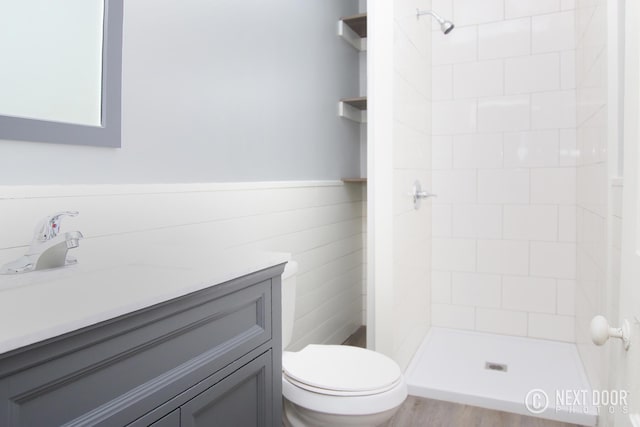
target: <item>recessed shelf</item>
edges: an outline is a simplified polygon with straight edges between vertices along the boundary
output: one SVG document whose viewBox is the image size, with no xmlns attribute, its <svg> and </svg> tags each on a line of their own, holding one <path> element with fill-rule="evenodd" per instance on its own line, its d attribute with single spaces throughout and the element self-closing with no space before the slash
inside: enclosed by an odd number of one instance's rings
<svg viewBox="0 0 640 427">
<path fill-rule="evenodd" d="M 366 110 L 367 108 L 367 97 L 357 97 L 355 98 L 344 98 L 340 100 L 340 101 L 353 107 L 359 110 Z"/>
<path fill-rule="evenodd" d="M 359 14 L 348 17 L 343 17 L 341 20 L 353 30 L 359 37 L 363 38 L 367 38 L 367 13 L 362 13 L 364 14 Z"/>
<path fill-rule="evenodd" d="M 360 51 L 366 51 L 367 23 L 367 14 L 365 13 L 343 18 L 338 22 L 338 35 L 343 38 L 355 48 Z"/>
<path fill-rule="evenodd" d="M 367 13 L 360 14 L 341 18 L 338 23 L 338 35 L 358 51 L 366 51 L 367 47 Z M 363 124 L 367 122 L 367 96 L 362 97 L 344 98 L 339 100 L 338 107 L 338 116 Z M 367 184 L 367 178 L 359 177 L 342 178 L 343 183 L 348 184 Z"/>
<path fill-rule="evenodd" d="M 359 123 L 367 123 L 367 97 L 356 97 L 354 98 L 345 98 L 340 100 L 339 105 L 339 116 L 355 121 Z"/>
</svg>

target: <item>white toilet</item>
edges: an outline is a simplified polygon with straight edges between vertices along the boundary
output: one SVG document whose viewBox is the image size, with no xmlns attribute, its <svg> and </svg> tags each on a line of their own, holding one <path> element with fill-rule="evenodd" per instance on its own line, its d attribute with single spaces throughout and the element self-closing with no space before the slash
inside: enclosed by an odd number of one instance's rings
<svg viewBox="0 0 640 427">
<path fill-rule="evenodd" d="M 391 418 L 407 396 L 407 387 L 400 368 L 393 360 L 382 354 L 369 350 L 355 347 L 335 345 L 309 345 L 298 352 L 283 351 L 283 368 L 282 381 L 284 401 L 283 425 L 294 427 L 341 426 L 378 426 Z M 291 260 L 287 265 L 282 277 L 282 308 L 283 350 L 289 345 L 293 330 L 294 319 L 297 263 Z"/>
</svg>

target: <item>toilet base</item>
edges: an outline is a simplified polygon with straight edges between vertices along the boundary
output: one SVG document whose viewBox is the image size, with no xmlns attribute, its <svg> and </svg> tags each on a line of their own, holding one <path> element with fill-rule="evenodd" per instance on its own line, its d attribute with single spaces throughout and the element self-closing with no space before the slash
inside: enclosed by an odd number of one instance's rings
<svg viewBox="0 0 640 427">
<path fill-rule="evenodd" d="M 375 427 L 383 424 L 393 417 L 399 408 L 397 407 L 380 413 L 361 415 L 344 415 L 323 413 L 301 407 L 283 398 L 283 426 L 288 427 L 321 427 L 352 426 Z"/>
</svg>

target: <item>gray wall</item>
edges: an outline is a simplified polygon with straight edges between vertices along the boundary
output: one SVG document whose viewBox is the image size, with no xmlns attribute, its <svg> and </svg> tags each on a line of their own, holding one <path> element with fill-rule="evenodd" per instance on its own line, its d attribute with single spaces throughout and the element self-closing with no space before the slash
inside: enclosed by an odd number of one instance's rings
<svg viewBox="0 0 640 427">
<path fill-rule="evenodd" d="M 331 179 L 359 175 L 359 124 L 337 117 L 338 98 L 359 95 L 358 54 L 336 35 L 337 19 L 358 12 L 358 0 L 215 0 L 137 0 L 125 2 L 123 62 L 123 137 L 121 149 L 96 148 L 0 140 L 0 185 L 25 184 L 138 183 Z"/>
</svg>

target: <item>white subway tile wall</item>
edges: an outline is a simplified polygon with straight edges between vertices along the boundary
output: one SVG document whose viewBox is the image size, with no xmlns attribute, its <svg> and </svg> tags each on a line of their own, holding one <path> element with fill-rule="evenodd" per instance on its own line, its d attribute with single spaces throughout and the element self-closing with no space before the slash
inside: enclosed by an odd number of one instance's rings
<svg viewBox="0 0 640 427">
<path fill-rule="evenodd" d="M 503 276 L 503 307 L 510 310 L 540 313 L 556 313 L 556 280 L 545 278 L 530 277 Z"/>
<path fill-rule="evenodd" d="M 470 306 L 465 306 L 446 304 L 434 303 L 432 306 L 431 322 L 432 326 L 436 326 L 463 329 L 474 329 L 475 321 L 475 308 Z"/>
<path fill-rule="evenodd" d="M 410 2 L 394 2 L 396 10 L 394 31 L 393 124 L 394 159 L 393 242 L 392 318 L 386 327 L 393 331 L 393 348 L 388 350 L 401 367 L 406 367 L 428 330 L 430 318 L 431 274 L 430 262 L 431 256 L 432 217 L 432 203 L 424 203 L 419 211 L 414 209 L 412 198 L 407 196 L 415 180 L 419 180 L 425 190 L 432 190 L 431 161 L 417 158 L 419 153 L 432 154 L 431 114 L 432 92 L 431 82 L 432 66 L 430 50 L 432 34 L 431 27 L 432 19 L 415 19 L 415 8 L 431 9 L 431 0 L 417 0 Z M 475 118 L 475 103 L 462 102 L 450 103 L 445 107 L 450 113 L 442 115 L 438 122 L 443 134 L 449 135 L 453 129 L 461 127 L 465 122 L 457 117 Z M 437 148 L 432 151 L 444 163 L 450 162 L 451 138 L 434 138 Z M 452 72 L 450 65 L 439 70 L 438 77 L 444 84 L 438 96 L 450 100 Z M 458 189 L 472 197 L 476 190 L 470 187 L 467 177 L 462 176 L 454 181 L 450 194 L 459 194 Z M 403 146 L 402 141 L 411 135 L 415 142 L 412 147 Z"/>
<path fill-rule="evenodd" d="M 453 65 L 453 96 L 456 99 L 473 98 L 501 95 L 503 93 L 504 81 L 504 69 L 502 61 L 498 60 L 488 60 L 490 61 L 469 62 Z"/>
<path fill-rule="evenodd" d="M 436 31 L 432 33 L 433 49 L 433 191 L 440 195 L 433 204 L 432 325 L 574 342 L 574 294 L 576 286 L 576 161 L 579 148 L 576 130 L 576 31 L 575 2 L 567 0 L 433 0 L 433 9 L 456 23 L 456 29 L 447 37 Z"/>
<path fill-rule="evenodd" d="M 557 167 L 560 162 L 559 130 L 546 130 L 544 131 L 534 131 L 512 132 L 504 134 L 504 167 L 508 168 Z"/>
<path fill-rule="evenodd" d="M 575 129 L 576 125 L 576 99 L 575 90 L 569 90 L 565 91 L 556 91 L 537 93 L 531 94 L 531 127 L 534 129 L 552 129 L 556 128 Z"/>
<path fill-rule="evenodd" d="M 439 100 L 447 100 L 452 98 L 453 82 L 453 65 L 445 65 L 443 66 L 434 66 L 432 70 L 432 99 L 436 101 Z"/>
<path fill-rule="evenodd" d="M 541 0 L 533 1 L 511 0 L 505 0 L 505 16 L 507 19 L 521 17 L 526 17 L 557 12 L 560 8 L 560 0 Z"/>
<path fill-rule="evenodd" d="M 450 101 L 443 101 L 433 102 L 433 108 L 432 112 L 433 126 L 432 130 L 434 135 L 461 133 L 467 133 L 471 132 L 476 128 L 477 116 L 477 102 L 474 100 L 464 100 Z"/>
<path fill-rule="evenodd" d="M 570 50 L 575 49 L 575 11 L 565 11 L 560 13 L 552 13 L 531 17 L 532 43 L 532 53 L 551 52 Z"/>
<path fill-rule="evenodd" d="M 528 17 L 523 19 L 504 20 L 488 24 L 479 25 L 477 29 L 478 33 L 478 59 L 504 58 L 530 54 L 531 48 L 531 21 Z M 482 9 L 483 5 L 479 2 L 474 3 L 476 9 Z"/>
<path fill-rule="evenodd" d="M 431 279 L 432 283 L 431 296 L 433 303 L 442 304 L 449 304 L 451 301 L 451 273 L 447 272 L 436 271 L 432 271 Z"/>
<path fill-rule="evenodd" d="M 527 204 L 530 200 L 530 194 L 531 182 L 529 169 L 478 169 L 478 203 L 515 204 Z"/>
<path fill-rule="evenodd" d="M 529 242 L 525 241 L 509 240 L 477 240 L 477 264 L 476 271 L 484 273 L 489 273 L 515 275 L 523 275 L 525 276 L 529 274 Z"/>
<path fill-rule="evenodd" d="M 458 169 L 487 168 L 497 168 L 501 167 L 503 160 L 503 139 L 502 134 L 465 134 L 453 136 L 453 168 Z"/>
<path fill-rule="evenodd" d="M 531 108 L 531 99 L 529 95 L 513 95 L 509 96 L 504 96 L 488 98 L 477 98 L 477 109 L 478 113 L 477 126 L 472 132 L 497 132 L 526 130 L 530 129 L 532 113 Z M 434 111 L 436 107 L 434 104 Z"/>
<path fill-rule="evenodd" d="M 500 307 L 501 303 L 501 277 L 497 275 L 470 273 L 452 273 L 451 296 L 453 304 L 460 305 L 487 307 Z"/>
<path fill-rule="evenodd" d="M 547 54 L 526 56 L 506 59 L 504 63 L 505 69 L 505 73 L 504 86 L 506 94 L 517 94 L 556 90 L 560 89 L 560 62 L 561 54 L 557 52 Z"/>
<path fill-rule="evenodd" d="M 477 307 L 476 312 L 476 330 L 481 331 L 501 334 L 527 336 L 527 314 L 523 312 L 500 309 L 490 309 Z"/>
<path fill-rule="evenodd" d="M 471 238 L 501 239 L 502 234 L 502 207 L 498 205 L 459 204 L 452 207 L 453 211 L 452 216 L 452 237 Z"/>
<path fill-rule="evenodd" d="M 540 205 L 507 205 L 503 207 L 504 211 L 504 217 L 503 226 L 505 239 L 554 241 L 558 240 L 558 207 L 554 206 Z"/>
<path fill-rule="evenodd" d="M 477 60 L 478 44 L 478 35 L 476 27 L 461 27 L 457 26 L 454 31 L 450 32 L 446 37 L 432 37 L 432 62 L 434 66 L 438 65 L 451 64 L 474 61 Z M 443 9 L 434 9 L 440 13 L 445 13 L 440 11 Z M 436 24 L 432 27 L 434 27 L 440 30 Z M 451 16 L 450 14 L 445 16 Z"/>
<path fill-rule="evenodd" d="M 453 13 L 456 25 L 463 26 L 477 24 L 487 22 L 494 22 L 502 19 L 504 11 L 504 0 L 483 0 L 481 9 L 476 6 L 478 0 L 456 0 L 453 4 Z"/>
</svg>

